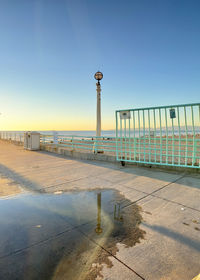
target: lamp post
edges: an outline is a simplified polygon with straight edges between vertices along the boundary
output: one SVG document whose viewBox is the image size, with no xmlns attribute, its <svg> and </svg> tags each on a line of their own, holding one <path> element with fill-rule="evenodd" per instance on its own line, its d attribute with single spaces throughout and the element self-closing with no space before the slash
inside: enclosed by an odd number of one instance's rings
<svg viewBox="0 0 200 280">
<path fill-rule="evenodd" d="M 99 71 L 95 73 L 94 77 L 98 82 L 96 83 L 97 89 L 96 87 L 97 95 L 97 112 L 96 129 L 96 136 L 99 137 L 101 136 L 101 88 L 100 81 L 103 77 L 103 74 Z"/>
</svg>

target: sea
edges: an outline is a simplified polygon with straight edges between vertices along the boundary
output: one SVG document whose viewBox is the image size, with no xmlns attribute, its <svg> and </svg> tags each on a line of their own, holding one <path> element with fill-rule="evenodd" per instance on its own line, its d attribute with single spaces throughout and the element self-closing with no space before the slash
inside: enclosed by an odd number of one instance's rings
<svg viewBox="0 0 200 280">
<path fill-rule="evenodd" d="M 58 131 L 48 130 L 50 131 L 44 130 L 46 131 L 36 131 L 44 135 L 52 135 L 56 132 L 57 135 L 62 136 L 72 136 L 89 137 L 93 137 L 97 134 L 95 130 L 80 130 L 74 131 L 68 130 Z M 1 138 L 18 138 L 24 134 L 24 131 L 0 131 L 0 134 Z M 160 132 L 164 137 L 168 132 L 168 136 L 169 136 L 173 135 L 173 133 L 172 128 L 169 128 L 167 132 L 166 129 L 159 130 L 161 129 L 156 128 L 156 130 L 152 129 L 150 129 L 150 135 L 153 136 L 160 136 Z M 143 137 L 144 135 L 148 136 L 149 134 L 149 130 L 147 129 L 143 130 L 142 128 L 140 131 L 136 128 L 135 132 L 131 130 L 130 133 L 130 137 Z M 101 136 L 107 138 L 111 138 L 116 136 L 116 131 L 114 130 L 102 130 L 101 132 Z M 174 127 L 174 135 L 175 135 L 179 135 L 179 131 L 181 136 L 182 135 L 186 135 L 186 133 L 185 128 L 181 127 L 180 130 L 176 127 Z M 119 138 L 120 136 L 125 137 L 123 136 L 129 137 L 129 132 L 127 129 L 126 134 L 126 136 L 124 131 L 123 130 L 122 134 L 119 132 L 118 133 Z M 187 134 L 189 135 L 193 135 L 193 131 L 192 127 L 188 127 L 187 130 Z M 200 127 L 196 127 L 194 128 L 195 132 L 195 135 L 200 135 Z"/>
</svg>

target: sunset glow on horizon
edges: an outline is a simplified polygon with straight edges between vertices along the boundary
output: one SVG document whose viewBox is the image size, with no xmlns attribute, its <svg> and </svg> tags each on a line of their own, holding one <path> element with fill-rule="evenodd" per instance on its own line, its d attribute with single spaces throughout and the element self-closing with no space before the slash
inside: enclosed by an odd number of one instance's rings
<svg viewBox="0 0 200 280">
<path fill-rule="evenodd" d="M 0 1 L 0 59 L 1 63 L 0 70 L 0 130 L 96 130 L 96 82 L 94 78 L 94 73 L 99 70 L 103 72 L 101 104 L 102 112 L 102 130 L 115 129 L 115 110 L 122 109 L 175 104 L 199 102 L 200 85 L 199 81 L 200 71 L 200 38 L 199 34 L 200 22 L 199 13 L 200 5 L 199 1 L 177 1 L 175 5 L 173 0 L 155 1 L 125 1 L 101 1 L 100 11 L 98 2 L 86 0 L 41 1 Z"/>
</svg>

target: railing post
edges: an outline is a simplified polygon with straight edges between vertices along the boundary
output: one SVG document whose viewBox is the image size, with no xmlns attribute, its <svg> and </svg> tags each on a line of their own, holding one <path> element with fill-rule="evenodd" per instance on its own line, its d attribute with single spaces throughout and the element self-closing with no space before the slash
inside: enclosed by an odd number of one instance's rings
<svg viewBox="0 0 200 280">
<path fill-rule="evenodd" d="M 72 143 L 72 150 L 74 150 L 74 136 L 72 136 L 72 141 L 71 139 Z"/>
<path fill-rule="evenodd" d="M 192 164 L 193 166 L 196 165 L 194 166 L 198 165 L 196 163 L 196 150 L 197 142 L 196 138 L 193 138 L 193 149 Z"/>
<path fill-rule="evenodd" d="M 54 131 L 53 134 L 53 141 L 54 145 L 57 145 L 58 143 L 58 135 L 56 131 Z"/>
</svg>

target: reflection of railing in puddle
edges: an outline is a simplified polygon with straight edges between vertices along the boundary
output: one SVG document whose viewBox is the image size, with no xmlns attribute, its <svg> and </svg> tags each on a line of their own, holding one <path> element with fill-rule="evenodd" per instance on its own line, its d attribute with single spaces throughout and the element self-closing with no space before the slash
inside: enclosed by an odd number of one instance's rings
<svg viewBox="0 0 200 280">
<path fill-rule="evenodd" d="M 122 222 L 123 222 L 123 217 L 121 213 L 121 211 L 120 204 L 116 205 L 115 203 L 114 210 L 114 220 L 116 220 Z"/>
<path fill-rule="evenodd" d="M 101 234 L 103 231 L 102 227 L 101 226 L 101 193 L 98 193 L 97 196 L 97 224 L 95 230 L 95 231 L 97 234 Z M 123 216 L 121 212 L 121 208 L 120 204 L 115 204 L 114 207 L 114 220 L 121 222 L 123 222 Z"/>
</svg>

